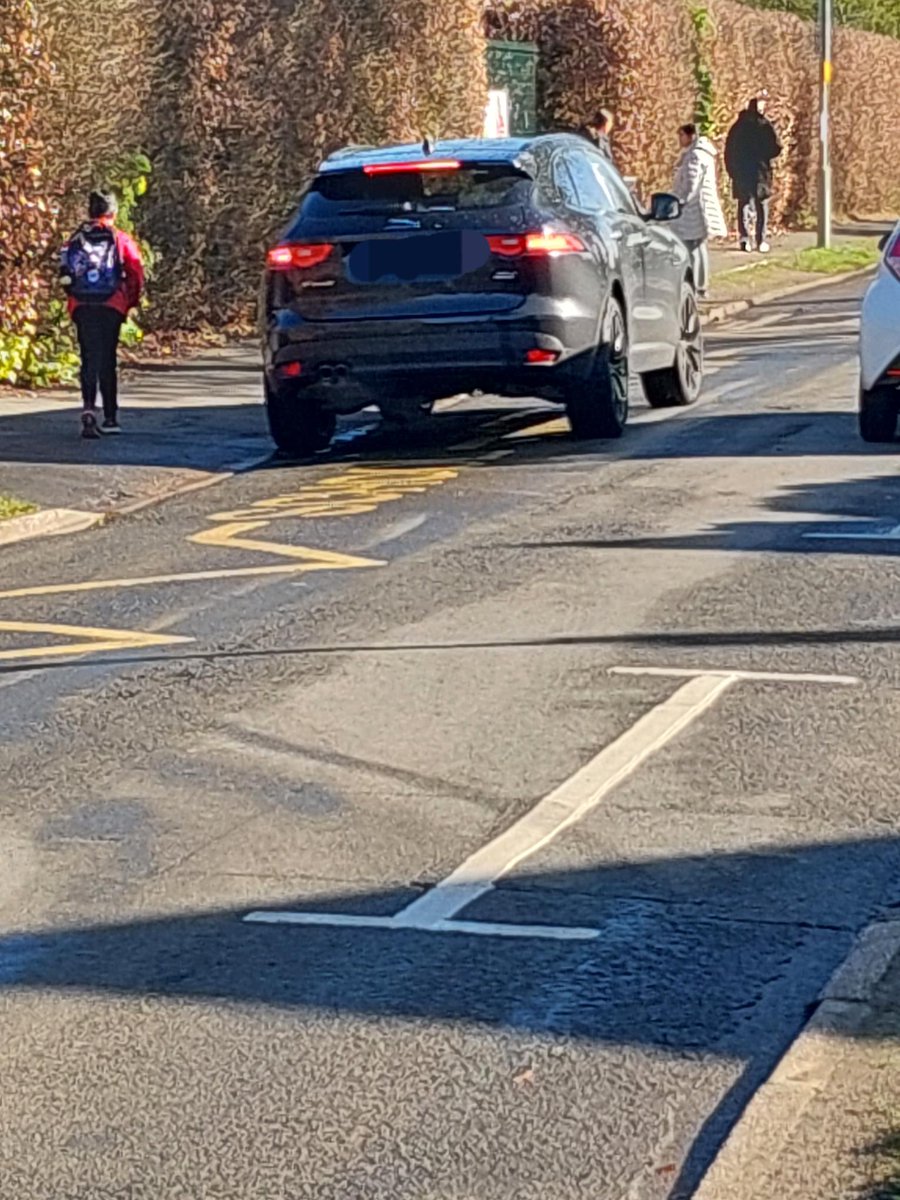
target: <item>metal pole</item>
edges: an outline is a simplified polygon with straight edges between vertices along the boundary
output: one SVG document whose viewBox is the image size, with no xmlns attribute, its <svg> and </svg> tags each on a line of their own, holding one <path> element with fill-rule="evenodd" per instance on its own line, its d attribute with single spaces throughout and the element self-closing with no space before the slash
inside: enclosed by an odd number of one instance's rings
<svg viewBox="0 0 900 1200">
<path fill-rule="evenodd" d="M 818 184 L 818 247 L 830 249 L 832 242 L 832 176 L 831 155 L 830 92 L 833 72 L 832 55 L 833 13 L 833 0 L 819 0 L 821 77 L 820 82 L 820 164 Z"/>
</svg>

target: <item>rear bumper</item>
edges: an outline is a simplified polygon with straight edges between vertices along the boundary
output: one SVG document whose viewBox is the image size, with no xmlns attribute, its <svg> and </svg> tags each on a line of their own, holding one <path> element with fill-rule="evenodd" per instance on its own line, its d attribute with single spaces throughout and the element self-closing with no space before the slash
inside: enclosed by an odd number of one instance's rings
<svg viewBox="0 0 900 1200">
<path fill-rule="evenodd" d="M 563 386 L 568 379 L 584 376 L 590 368 L 601 314 L 579 310 L 577 305 L 555 300 L 551 309 L 538 312 L 519 309 L 515 315 L 489 318 L 308 323 L 291 312 L 273 312 L 265 334 L 264 352 L 265 370 L 270 383 L 275 387 L 291 364 L 300 363 L 300 373 L 292 380 L 297 386 L 323 389 L 329 398 L 363 405 L 387 387 L 434 398 L 476 388 L 494 391 L 538 391 Z M 558 357 L 552 363 L 528 364 L 526 356 L 530 350 L 550 351 Z"/>
</svg>

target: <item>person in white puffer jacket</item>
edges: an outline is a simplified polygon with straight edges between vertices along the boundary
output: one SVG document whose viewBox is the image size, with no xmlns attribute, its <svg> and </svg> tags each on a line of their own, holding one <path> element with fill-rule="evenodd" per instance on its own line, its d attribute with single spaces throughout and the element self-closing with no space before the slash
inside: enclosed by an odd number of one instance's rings
<svg viewBox="0 0 900 1200">
<path fill-rule="evenodd" d="M 691 251 L 696 289 L 701 298 L 707 294 L 710 272 L 708 242 L 709 238 L 726 237 L 728 231 L 719 196 L 716 163 L 718 154 L 712 142 L 706 136 L 699 136 L 695 125 L 687 124 L 680 127 L 678 135 L 682 150 L 676 169 L 673 192 L 682 203 L 682 214 L 671 226 Z"/>
</svg>

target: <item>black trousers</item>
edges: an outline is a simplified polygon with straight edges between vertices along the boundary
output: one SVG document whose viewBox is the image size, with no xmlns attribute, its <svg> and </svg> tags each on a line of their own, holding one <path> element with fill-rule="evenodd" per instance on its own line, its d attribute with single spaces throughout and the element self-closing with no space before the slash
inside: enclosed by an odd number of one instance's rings
<svg viewBox="0 0 900 1200">
<path fill-rule="evenodd" d="M 738 199 L 738 217 L 739 237 L 742 242 L 751 242 L 750 229 L 755 217 L 755 230 L 757 248 L 767 240 L 770 200 L 753 196 Z"/>
<path fill-rule="evenodd" d="M 77 330 L 81 359 L 81 385 L 83 405 L 86 410 L 93 410 L 96 404 L 98 387 L 102 396 L 104 415 L 106 419 L 116 419 L 118 399 L 117 353 L 120 334 L 124 319 L 121 314 L 112 308 L 100 305 L 82 305 L 73 313 Z"/>
</svg>

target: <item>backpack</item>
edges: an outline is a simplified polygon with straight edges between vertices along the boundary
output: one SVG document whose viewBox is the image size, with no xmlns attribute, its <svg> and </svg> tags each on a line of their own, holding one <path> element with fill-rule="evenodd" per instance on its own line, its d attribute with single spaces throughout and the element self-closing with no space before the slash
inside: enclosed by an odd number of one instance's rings
<svg viewBox="0 0 900 1200">
<path fill-rule="evenodd" d="M 69 296 L 80 303 L 92 304 L 102 304 L 110 300 L 120 288 L 123 280 L 123 269 L 115 231 L 107 226 L 88 224 L 82 226 L 71 239 L 63 253 L 62 272 L 63 283 Z"/>
</svg>

